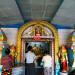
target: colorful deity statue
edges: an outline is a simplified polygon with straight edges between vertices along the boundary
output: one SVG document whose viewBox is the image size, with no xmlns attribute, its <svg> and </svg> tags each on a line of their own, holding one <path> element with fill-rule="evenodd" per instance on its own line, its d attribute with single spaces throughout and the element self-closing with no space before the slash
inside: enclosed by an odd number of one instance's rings
<svg viewBox="0 0 75 75">
<path fill-rule="evenodd" d="M 72 47 L 71 47 L 73 51 L 73 57 L 74 59 L 72 67 L 75 68 L 75 42 L 73 42 Z"/>
<path fill-rule="evenodd" d="M 0 29 L 0 62 L 1 64 L 1 59 L 4 54 L 5 56 L 4 51 L 5 53 L 4 49 L 7 44 L 7 38 L 5 34 L 1 28 Z"/>
<path fill-rule="evenodd" d="M 75 69 L 75 28 L 74 31 L 73 31 L 71 36 L 72 36 L 71 40 L 72 38 L 72 43 L 71 48 L 73 51 L 73 57 L 74 59 L 72 67 L 73 68 Z"/>
<path fill-rule="evenodd" d="M 61 50 L 60 56 L 61 55 L 60 59 L 61 71 L 62 72 L 67 72 L 68 68 L 68 62 L 67 58 L 68 60 L 67 55 L 67 51 L 64 45 L 62 45 Z"/>
<path fill-rule="evenodd" d="M 15 63 L 15 58 L 16 60 L 15 55 L 16 49 L 14 45 L 11 45 L 9 46 L 10 50 L 10 55 L 14 61 L 14 65 Z"/>
<path fill-rule="evenodd" d="M 56 73 L 54 74 L 59 75 L 61 74 L 59 74 L 60 72 L 60 65 L 58 55 L 56 56 L 55 67 L 56 67 L 55 71 Z"/>
<path fill-rule="evenodd" d="M 68 59 L 69 63 L 68 61 L 69 68 L 69 71 L 73 70 L 74 68 L 75 70 L 75 27 L 74 25 L 74 30 L 69 36 L 68 41 L 67 39 L 67 43 L 68 49 L 67 47 L 68 53 Z"/>
<path fill-rule="evenodd" d="M 11 54 L 13 58 L 15 53 L 15 49 L 16 49 L 14 45 L 11 45 L 10 48 L 10 56 Z"/>
</svg>

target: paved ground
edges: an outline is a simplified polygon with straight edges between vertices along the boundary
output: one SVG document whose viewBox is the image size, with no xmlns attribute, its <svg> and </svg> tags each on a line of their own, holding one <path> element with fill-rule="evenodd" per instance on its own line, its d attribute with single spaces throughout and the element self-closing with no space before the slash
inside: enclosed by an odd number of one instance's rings
<svg viewBox="0 0 75 75">
<path fill-rule="evenodd" d="M 12 68 L 12 75 L 25 75 L 25 67 L 24 66 L 20 66 L 18 67 Z"/>
</svg>

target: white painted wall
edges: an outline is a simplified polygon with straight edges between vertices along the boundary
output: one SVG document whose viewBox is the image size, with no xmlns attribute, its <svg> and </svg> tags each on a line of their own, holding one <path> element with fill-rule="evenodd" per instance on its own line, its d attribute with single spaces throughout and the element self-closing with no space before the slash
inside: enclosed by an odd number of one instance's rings
<svg viewBox="0 0 75 75">
<path fill-rule="evenodd" d="M 59 41 L 59 46 L 62 46 L 60 45 L 65 44 L 66 46 L 66 41 L 68 37 L 71 33 L 73 30 L 74 29 L 58 29 Z"/>
<path fill-rule="evenodd" d="M 16 28 L 2 28 L 2 29 L 4 32 L 7 38 L 7 42 L 8 44 L 12 44 L 16 45 L 17 32 L 19 30 Z"/>
</svg>

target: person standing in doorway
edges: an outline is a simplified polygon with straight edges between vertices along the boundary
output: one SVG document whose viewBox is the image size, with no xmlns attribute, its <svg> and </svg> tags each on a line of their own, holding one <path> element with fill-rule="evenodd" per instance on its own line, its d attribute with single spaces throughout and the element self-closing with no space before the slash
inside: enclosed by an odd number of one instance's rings
<svg viewBox="0 0 75 75">
<path fill-rule="evenodd" d="M 44 75 L 52 75 L 52 58 L 49 53 L 50 52 L 46 51 L 44 57 L 43 55 L 42 61 L 44 69 Z"/>
<path fill-rule="evenodd" d="M 36 56 L 32 49 L 32 46 L 28 46 L 27 51 L 25 55 L 25 58 L 26 62 L 25 60 L 26 68 L 25 74 L 26 73 L 25 75 L 35 75 L 35 66 L 34 61 L 36 57 Z"/>
</svg>

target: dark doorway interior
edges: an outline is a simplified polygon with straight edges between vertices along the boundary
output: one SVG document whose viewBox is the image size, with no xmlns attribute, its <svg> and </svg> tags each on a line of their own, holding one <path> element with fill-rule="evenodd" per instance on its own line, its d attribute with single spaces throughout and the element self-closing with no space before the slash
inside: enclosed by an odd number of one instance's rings
<svg viewBox="0 0 75 75">
<path fill-rule="evenodd" d="M 27 52 L 27 48 L 28 46 L 32 46 L 33 47 L 33 51 L 36 55 L 40 55 L 41 57 L 39 57 L 36 61 L 35 65 L 35 69 L 32 70 L 30 67 L 30 70 L 34 71 L 34 75 L 44 75 L 43 72 L 43 66 L 41 65 L 41 61 L 43 56 L 44 56 L 45 51 L 48 51 L 52 57 L 52 50 L 51 52 L 52 48 L 51 50 L 52 44 L 51 46 L 51 41 L 46 41 L 48 42 L 44 41 L 38 41 L 40 42 L 36 41 L 37 42 L 33 41 L 27 41 L 25 45 L 25 49 L 26 47 L 25 52 Z M 32 71 L 27 71 L 30 72 Z M 27 68 L 26 66 L 25 68 Z M 25 72 L 27 72 L 26 70 Z M 29 74 L 31 75 L 31 73 Z"/>
</svg>

